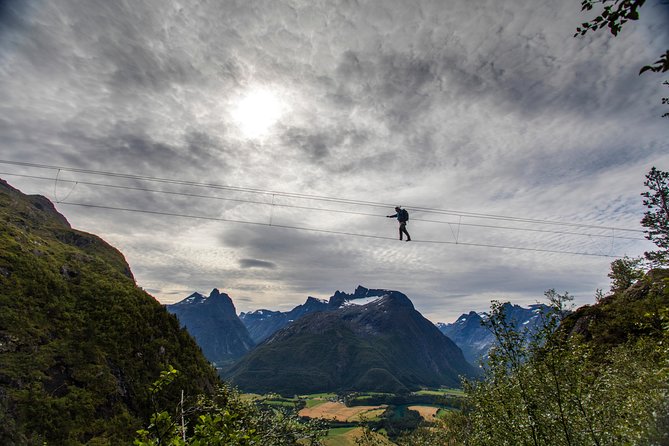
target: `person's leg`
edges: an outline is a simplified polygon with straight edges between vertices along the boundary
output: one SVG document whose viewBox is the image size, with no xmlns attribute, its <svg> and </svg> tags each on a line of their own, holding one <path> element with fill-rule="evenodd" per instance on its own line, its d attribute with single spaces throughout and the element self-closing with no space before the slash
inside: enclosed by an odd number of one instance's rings
<svg viewBox="0 0 669 446">
<path fill-rule="evenodd" d="M 410 241 L 411 239 L 410 235 L 406 229 L 406 223 L 401 223 L 400 226 L 400 240 L 402 240 L 402 231 L 407 237 L 407 241 Z"/>
</svg>

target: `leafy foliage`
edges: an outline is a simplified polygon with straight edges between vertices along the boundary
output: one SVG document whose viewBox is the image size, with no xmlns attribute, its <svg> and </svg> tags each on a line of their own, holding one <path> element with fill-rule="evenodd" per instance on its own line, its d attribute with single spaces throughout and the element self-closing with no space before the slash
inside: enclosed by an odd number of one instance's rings
<svg viewBox="0 0 669 446">
<path fill-rule="evenodd" d="M 611 270 L 608 276 L 611 280 L 611 291 L 614 292 L 623 291 L 635 283 L 643 277 L 644 273 L 643 269 L 641 267 L 642 260 L 638 258 L 634 259 L 626 257 L 614 260 L 611 264 Z"/>
<path fill-rule="evenodd" d="M 669 338 L 669 329 L 663 315 L 667 310 L 669 297 L 664 286 L 664 275 L 655 274 L 656 286 L 647 285 L 642 296 L 629 296 L 624 293 L 607 297 L 608 301 L 620 300 L 622 304 L 645 299 L 657 300 L 658 296 L 648 296 L 654 293 L 662 294 L 659 315 L 647 313 L 636 318 L 637 311 L 626 314 L 631 323 L 641 325 L 635 338 L 629 337 L 599 351 L 597 344 L 602 338 L 593 336 L 588 343 L 578 334 L 565 329 L 579 324 L 560 324 L 560 316 L 571 298 L 551 291 L 547 293 L 556 317 L 546 317 L 544 326 L 528 344 L 519 343 L 523 336 L 507 326 L 501 306 L 493 305 L 489 326 L 498 339 L 498 346 L 491 353 L 483 381 L 465 381 L 469 407 L 464 412 L 451 414 L 448 422 L 452 439 L 471 445 L 565 445 L 648 444 L 659 439 L 666 442 L 669 431 L 662 415 L 667 405 L 669 370 L 669 357 L 666 343 Z"/>
<path fill-rule="evenodd" d="M 577 27 L 577 32 L 575 36 L 580 35 L 584 35 L 589 31 L 595 31 L 607 27 L 615 37 L 621 30 L 623 25 L 630 20 L 639 20 L 639 14 L 638 10 L 645 2 L 645 0 L 582 0 L 581 5 L 583 11 L 591 11 L 596 3 L 601 3 L 604 7 L 597 17 L 591 21 L 582 23 L 580 27 Z"/>
<path fill-rule="evenodd" d="M 601 4 L 602 8 L 596 17 L 590 21 L 584 22 L 578 27 L 574 36 L 582 36 L 591 31 L 596 31 L 603 28 L 608 28 L 611 33 L 616 37 L 623 27 L 630 20 L 635 21 L 639 19 L 639 9 L 645 4 L 645 0 L 581 0 L 582 11 L 592 11 L 596 4 Z M 667 50 L 658 60 L 641 68 L 638 74 L 642 74 L 647 71 L 659 73 L 669 71 L 669 50 Z M 664 97 L 661 104 L 665 105 L 669 103 L 669 98 Z M 669 117 L 669 113 L 664 113 L 661 117 Z M 662 85 L 669 85 L 666 80 Z"/>
<path fill-rule="evenodd" d="M 645 0 L 581 0 L 582 11 L 592 11 L 596 3 L 600 3 L 603 7 L 597 16 L 591 21 L 582 23 L 580 27 L 577 27 L 577 32 L 574 36 L 584 35 L 589 31 L 594 31 L 607 27 L 615 37 L 621 31 L 624 24 L 631 20 L 639 20 L 639 8 L 644 5 Z"/>
<path fill-rule="evenodd" d="M 642 67 L 639 74 L 641 74 L 646 71 L 659 72 L 664 72 L 669 71 L 669 50 L 665 53 L 656 61 L 653 64 Z"/>
<path fill-rule="evenodd" d="M 325 432 L 322 426 L 315 422 L 302 422 L 289 413 L 274 409 L 262 409 L 248 401 L 243 401 L 237 391 L 223 383 L 212 396 L 200 395 L 192 406 L 186 407 L 182 404 L 172 413 L 158 408 L 151 417 L 149 427 L 137 431 L 137 437 L 134 442 L 134 446 L 224 446 L 252 446 L 256 445 L 289 446 L 316 446 L 321 444 L 319 440 Z M 179 374 L 172 367 L 162 372 L 160 378 L 149 388 L 154 399 L 173 385 L 174 377 Z"/>
</svg>

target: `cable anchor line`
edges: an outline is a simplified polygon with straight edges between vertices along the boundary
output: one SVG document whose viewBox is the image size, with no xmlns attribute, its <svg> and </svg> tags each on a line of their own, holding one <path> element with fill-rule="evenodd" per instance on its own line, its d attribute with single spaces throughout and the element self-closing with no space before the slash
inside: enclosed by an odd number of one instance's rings
<svg viewBox="0 0 669 446">
<path fill-rule="evenodd" d="M 57 192 L 59 177 L 61 170 L 59 168 L 54 179 L 54 190 L 53 194 L 54 196 L 54 200 L 56 203 L 60 203 L 63 201 L 67 200 L 73 192 L 76 187 L 78 183 L 79 182 L 74 182 L 73 186 L 72 187 L 65 197 L 61 200 L 58 199 L 58 195 Z M 68 180 L 67 180 L 67 182 L 73 182 Z"/>
<path fill-rule="evenodd" d="M 211 217 L 177 213 L 108 206 L 86 203 L 68 202 L 64 201 L 59 204 L 92 208 L 130 212 L 164 216 L 172 216 L 176 217 L 214 221 L 219 221 L 260 226 L 271 226 L 267 223 L 254 221 L 249 221 L 230 219 L 219 217 Z M 599 253 L 595 253 L 568 251 L 564 251 L 536 248 L 488 244 L 482 243 L 459 242 L 458 245 L 477 247 L 495 248 L 548 253 L 613 258 L 620 258 L 621 256 L 608 255 Z M 277 228 L 305 231 L 328 234 L 360 237 L 392 241 L 396 241 L 395 237 L 382 236 L 323 229 L 286 225 L 278 225 L 274 224 L 270 227 Z M 448 244 L 455 245 L 456 243 L 452 241 L 440 240 L 412 240 L 413 244 L 419 243 L 426 244 Z"/>
<path fill-rule="evenodd" d="M 359 206 L 364 206 L 380 208 L 392 208 L 395 204 L 350 199 L 317 195 L 276 191 L 228 185 L 153 177 L 144 175 L 127 174 L 86 169 L 7 160 L 0 159 L 0 164 L 55 170 L 55 169 L 86 174 L 167 184 L 172 184 L 188 186 L 266 195 L 273 194 L 280 197 L 303 199 Z M 607 230 L 616 229 L 620 232 L 622 231 L 643 233 L 643 230 L 622 228 L 560 221 L 556 221 L 471 212 L 416 206 L 409 206 L 408 209 L 420 212 L 445 215 L 456 215 L 460 217 L 465 217 L 541 225 L 549 225 Z"/>
<path fill-rule="evenodd" d="M 275 194 L 272 195 L 272 200 L 271 204 L 269 220 L 269 226 L 272 226 L 272 222 L 275 205 Z"/>
</svg>

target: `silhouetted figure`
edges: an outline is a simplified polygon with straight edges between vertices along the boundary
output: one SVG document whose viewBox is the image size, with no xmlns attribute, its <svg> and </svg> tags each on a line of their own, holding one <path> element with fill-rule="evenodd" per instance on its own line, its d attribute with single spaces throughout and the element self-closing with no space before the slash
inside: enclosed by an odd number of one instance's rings
<svg viewBox="0 0 669 446">
<path fill-rule="evenodd" d="M 407 238 L 406 241 L 410 241 L 412 239 L 406 229 L 406 225 L 408 221 L 409 217 L 408 211 L 397 206 L 395 208 L 396 214 L 386 216 L 389 218 L 397 218 L 399 225 L 399 240 L 403 240 L 403 234 L 406 234 Z"/>
</svg>

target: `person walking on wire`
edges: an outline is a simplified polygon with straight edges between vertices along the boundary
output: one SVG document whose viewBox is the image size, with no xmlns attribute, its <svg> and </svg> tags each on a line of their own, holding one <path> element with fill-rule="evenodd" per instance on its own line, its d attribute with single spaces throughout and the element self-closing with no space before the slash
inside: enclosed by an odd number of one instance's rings
<svg viewBox="0 0 669 446">
<path fill-rule="evenodd" d="M 411 238 L 409 234 L 406 229 L 406 225 L 409 219 L 409 215 L 407 209 L 401 209 L 399 206 L 395 207 L 396 214 L 392 215 L 388 215 L 387 218 L 397 218 L 399 225 L 399 240 L 403 240 L 403 234 L 407 235 L 406 242 L 411 241 Z"/>
</svg>

